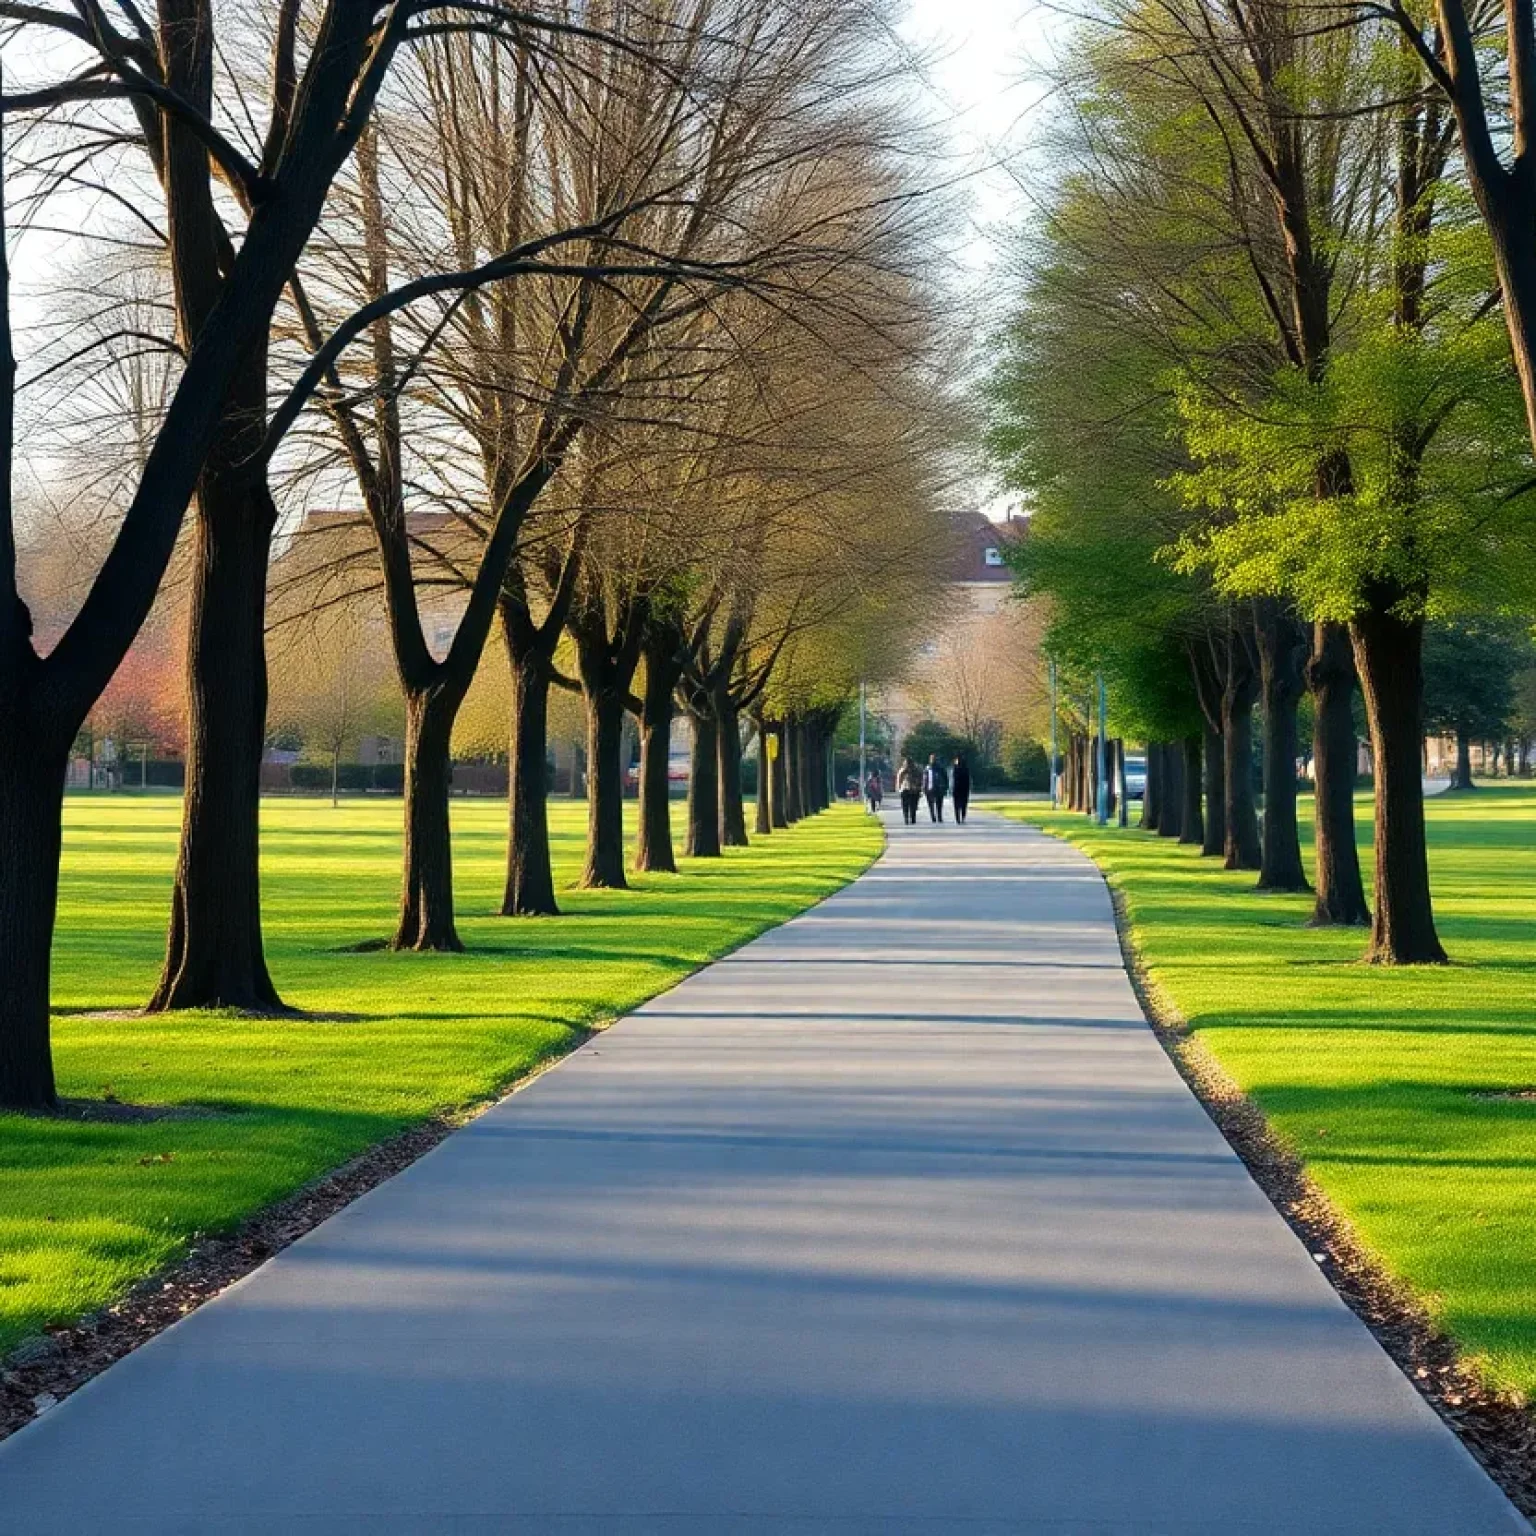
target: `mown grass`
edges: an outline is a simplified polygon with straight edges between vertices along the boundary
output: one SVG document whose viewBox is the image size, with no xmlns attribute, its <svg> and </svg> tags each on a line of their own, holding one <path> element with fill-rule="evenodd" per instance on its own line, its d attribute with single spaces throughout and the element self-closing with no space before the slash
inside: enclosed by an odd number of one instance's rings
<svg viewBox="0 0 1536 1536">
<path fill-rule="evenodd" d="M 0 1355 L 30 1333 L 97 1308 L 183 1252 L 195 1235 L 222 1230 L 411 1123 L 485 1098 L 714 957 L 811 905 L 857 875 L 880 851 L 875 821 L 842 807 L 716 861 L 685 861 L 680 875 L 641 877 L 634 892 L 565 892 L 561 919 L 507 920 L 492 916 L 501 891 L 505 812 L 497 803 L 460 801 L 453 805 L 460 932 L 470 952 L 435 956 L 345 952 L 389 933 L 399 879 L 400 803 L 269 801 L 262 807 L 266 927 L 270 964 L 286 1000 L 311 1016 L 270 1021 L 206 1014 L 148 1018 L 136 1014 L 159 972 L 180 808 L 176 798 L 79 798 L 69 800 L 54 980 L 56 1056 L 61 1096 L 216 1109 L 217 1115 L 127 1125 L 0 1116 Z M 583 845 L 585 806 L 552 804 L 557 881 L 576 877 Z"/>
<path fill-rule="evenodd" d="M 1501 786 L 1428 801 L 1432 875 L 1440 931 L 1455 965 L 1391 970 L 1363 967 L 1361 932 L 1307 930 L 1308 898 L 1255 894 L 1252 875 L 1224 873 L 1189 849 L 1135 830 L 1099 829 L 1082 819 L 1028 804 L 998 808 L 1070 839 L 1095 858 L 1126 901 L 1136 943 L 1155 984 L 1292 1146 L 1377 1255 L 1427 1301 L 1440 1321 L 1497 1384 L 1536 1395 L 1536 1099 L 1488 1097 L 1536 1088 L 1536 792 Z M 1363 862 L 1369 871 L 1370 805 L 1356 807 Z"/>
</svg>

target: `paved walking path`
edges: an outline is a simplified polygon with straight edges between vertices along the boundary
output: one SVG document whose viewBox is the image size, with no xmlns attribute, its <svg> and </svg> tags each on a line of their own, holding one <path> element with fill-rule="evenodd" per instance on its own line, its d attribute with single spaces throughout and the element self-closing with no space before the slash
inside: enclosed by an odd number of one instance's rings
<svg viewBox="0 0 1536 1536">
<path fill-rule="evenodd" d="M 644 1533 L 1274 1533 L 1466 1536 L 1529 1530 L 1342 1305 L 1191 1098 L 1144 1025 L 1122 969 L 1104 885 L 1079 853 L 1000 821 L 906 829 L 892 816 L 890 854 L 854 887 L 657 1000 L 0 1447 L 0 1530 L 6 1534 L 204 1533 Z"/>
</svg>

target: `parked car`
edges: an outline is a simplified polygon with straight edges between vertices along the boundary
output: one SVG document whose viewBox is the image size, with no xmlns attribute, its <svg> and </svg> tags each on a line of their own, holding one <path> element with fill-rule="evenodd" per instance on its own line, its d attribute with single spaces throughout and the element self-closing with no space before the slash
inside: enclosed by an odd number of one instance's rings
<svg viewBox="0 0 1536 1536">
<path fill-rule="evenodd" d="M 1127 799 L 1139 801 L 1144 798 L 1146 783 L 1146 760 L 1144 755 L 1135 755 L 1127 754 L 1124 761 L 1125 791 Z"/>
</svg>

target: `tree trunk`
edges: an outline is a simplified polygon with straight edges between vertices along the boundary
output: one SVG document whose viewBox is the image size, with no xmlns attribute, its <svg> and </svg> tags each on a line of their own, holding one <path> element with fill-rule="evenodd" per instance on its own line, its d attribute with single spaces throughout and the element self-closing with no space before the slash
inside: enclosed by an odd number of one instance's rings
<svg viewBox="0 0 1536 1536">
<path fill-rule="evenodd" d="M 738 711 L 726 688 L 717 691 L 712 711 L 717 721 L 716 743 L 719 785 L 719 840 L 722 847 L 746 847 L 748 843 L 742 787 L 742 754 Z"/>
<path fill-rule="evenodd" d="M 718 740 L 719 727 L 712 710 L 706 703 L 691 713 L 693 732 L 687 807 L 687 839 L 685 851 L 691 857 L 721 857 L 720 826 Z"/>
<path fill-rule="evenodd" d="M 642 699 L 639 786 L 638 833 L 633 867 L 639 872 L 676 872 L 670 814 L 670 754 L 676 677 L 648 658 L 645 689 Z"/>
<path fill-rule="evenodd" d="M 1203 771 L 1205 804 L 1201 844 L 1201 856 L 1223 856 L 1226 823 L 1224 749 L 1223 736 L 1207 723 L 1203 730 Z"/>
<path fill-rule="evenodd" d="M 623 824 L 623 765 L 621 759 L 624 719 L 624 696 L 605 690 L 587 691 L 588 829 L 586 858 L 579 884 L 586 889 L 628 889 L 624 857 Z"/>
<path fill-rule="evenodd" d="M 797 740 L 795 763 L 798 780 L 798 800 L 804 816 L 814 815 L 819 808 L 815 787 L 814 745 L 809 724 L 803 720 L 796 720 L 792 727 Z"/>
<path fill-rule="evenodd" d="M 773 827 L 771 799 L 771 778 L 772 766 L 768 754 L 767 742 L 769 726 L 760 714 L 754 717 L 757 742 L 757 765 L 755 799 L 755 833 L 760 836 L 771 835 Z"/>
<path fill-rule="evenodd" d="M 1140 828 L 1152 832 L 1157 832 L 1161 811 L 1162 785 L 1162 768 L 1161 743 L 1150 741 L 1145 744 L 1145 775 Z"/>
<path fill-rule="evenodd" d="M 1316 898 L 1311 923 L 1316 926 L 1361 925 L 1370 922 L 1370 912 L 1364 891 L 1356 842 L 1354 803 L 1357 750 L 1353 711 L 1355 675 L 1354 655 L 1347 631 L 1341 625 L 1315 625 L 1313 648 L 1306 675 L 1314 700 L 1313 770 L 1315 789 L 1315 856 Z"/>
<path fill-rule="evenodd" d="M 1445 963 L 1446 957 L 1435 930 L 1428 868 L 1420 757 L 1422 734 L 1422 620 L 1403 620 L 1391 613 L 1396 594 L 1381 595 L 1350 627 L 1371 730 L 1375 787 L 1375 876 L 1376 904 L 1367 959 L 1374 964 Z"/>
<path fill-rule="evenodd" d="M 559 915 L 554 885 L 548 817 L 548 704 L 551 681 L 549 660 L 535 639 L 525 646 L 514 641 L 511 624 L 502 625 L 509 666 L 510 700 L 508 809 L 509 817 L 506 878 L 500 914 L 504 916 Z"/>
<path fill-rule="evenodd" d="M 458 952 L 464 949 L 456 930 L 453 899 L 452 849 L 449 806 L 451 782 L 451 734 L 456 705 L 447 703 L 440 692 L 409 694 L 406 701 L 405 801 L 404 806 L 405 839 L 403 886 L 399 923 L 391 947 L 397 950 Z"/>
<path fill-rule="evenodd" d="M 266 727 L 265 591 L 272 518 L 269 502 L 234 472 L 206 474 L 200 486 L 195 529 L 195 569 L 187 667 L 188 734 L 182 832 L 174 885 L 166 955 L 159 982 L 147 1008 L 152 1012 L 189 1008 L 229 1008 L 258 1012 L 284 1011 L 265 963 L 261 917 L 259 842 L 261 761 Z"/>
<path fill-rule="evenodd" d="M 1179 841 L 1183 844 L 1194 845 L 1202 844 L 1204 839 L 1204 825 L 1202 811 L 1203 745 L 1201 735 L 1195 734 L 1184 738 L 1182 749 L 1183 753 L 1182 783 L 1183 787 L 1183 803 Z"/>
<path fill-rule="evenodd" d="M 1456 756 L 1454 769 L 1450 781 L 1449 788 L 1454 791 L 1472 790 L 1476 787 L 1472 773 L 1469 732 L 1459 728 L 1456 733 Z"/>
<path fill-rule="evenodd" d="M 1304 893 L 1311 890 L 1302 861 L 1297 813 L 1298 710 L 1307 651 L 1305 630 L 1299 622 L 1270 598 L 1256 604 L 1255 632 L 1260 662 L 1260 679 L 1264 704 L 1263 775 L 1264 796 L 1263 833 L 1258 890 Z"/>
<path fill-rule="evenodd" d="M 1162 801 L 1159 819 L 1158 836 L 1171 839 L 1181 839 L 1183 832 L 1183 815 L 1185 802 L 1184 759 L 1182 751 L 1176 742 L 1160 744 L 1160 756 L 1162 760 Z"/>
<path fill-rule="evenodd" d="M 35 731 L 7 718 L 0 736 L 0 978 L 0 1108 L 36 1111 L 55 1107 L 56 1091 L 50 1044 L 50 965 L 58 890 L 63 792 L 68 753 L 39 749 Z"/>
<path fill-rule="evenodd" d="M 1127 789 L 1125 758 L 1125 741 L 1118 737 L 1114 742 L 1118 801 L 1117 806 L 1117 825 L 1125 829 L 1129 824 L 1129 801 Z"/>
<path fill-rule="evenodd" d="M 341 750 L 339 746 L 332 749 L 331 797 L 333 809 L 339 808 L 339 767 L 341 756 Z"/>
<path fill-rule="evenodd" d="M 782 745 L 780 760 L 785 789 L 783 800 L 786 825 L 792 825 L 804 816 L 805 808 L 801 799 L 800 746 L 800 733 L 795 719 L 791 714 L 780 725 Z"/>
<path fill-rule="evenodd" d="M 1225 869 L 1259 870 L 1262 860 L 1253 780 L 1252 715 L 1258 681 L 1251 669 L 1234 660 L 1223 698 L 1224 791 L 1226 822 L 1223 848 Z"/>
<path fill-rule="evenodd" d="M 770 818 L 773 829 L 777 830 L 789 826 L 786 811 L 788 794 L 786 768 L 785 731 L 782 722 L 768 721 L 766 727 L 777 747 L 777 751 L 772 753 L 769 762 L 771 774 L 769 782 Z M 766 740 L 763 750 L 769 750 Z"/>
</svg>

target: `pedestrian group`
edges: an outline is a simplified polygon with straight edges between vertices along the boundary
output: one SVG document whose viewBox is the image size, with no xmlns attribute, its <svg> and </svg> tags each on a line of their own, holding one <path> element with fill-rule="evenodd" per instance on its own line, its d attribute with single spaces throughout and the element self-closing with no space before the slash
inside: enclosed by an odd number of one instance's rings
<svg viewBox="0 0 1536 1536">
<path fill-rule="evenodd" d="M 950 771 L 941 763 L 937 754 L 932 754 L 924 767 L 920 769 L 907 757 L 903 757 L 896 775 L 896 785 L 905 824 L 916 825 L 920 805 L 926 800 L 930 821 L 940 824 L 944 819 L 944 801 L 951 797 L 955 822 L 966 822 L 971 789 L 970 772 L 964 756 L 956 754 Z M 868 775 L 865 786 L 865 797 L 871 811 L 879 811 L 883 796 L 883 785 L 878 769 Z"/>
</svg>

